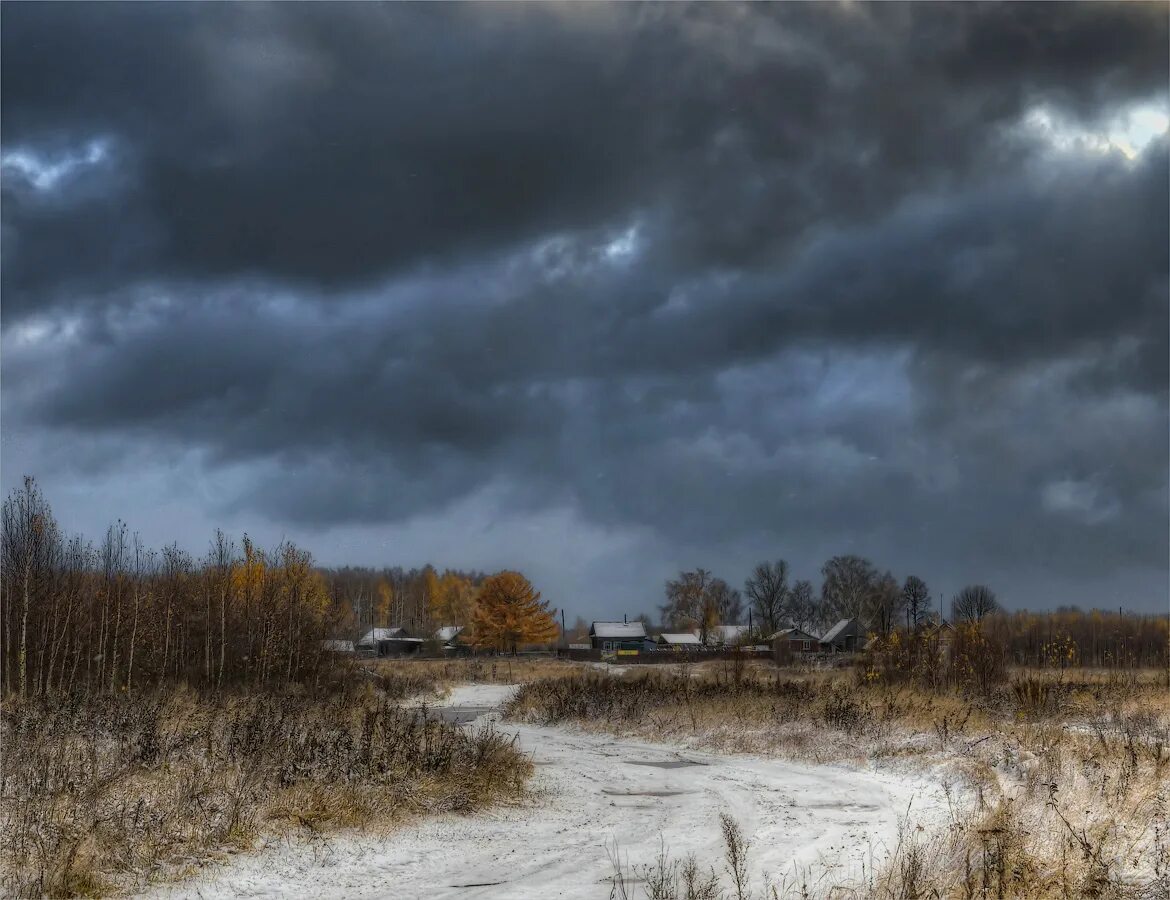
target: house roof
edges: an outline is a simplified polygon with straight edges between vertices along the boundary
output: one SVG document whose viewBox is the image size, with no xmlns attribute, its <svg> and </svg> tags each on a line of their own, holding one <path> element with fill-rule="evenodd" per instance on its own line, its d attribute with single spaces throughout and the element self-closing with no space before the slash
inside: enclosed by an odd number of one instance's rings
<svg viewBox="0 0 1170 900">
<path fill-rule="evenodd" d="M 412 637 L 403 627 L 376 627 L 371 629 L 358 641 L 358 645 L 369 645 L 379 641 L 393 640 L 408 641 L 421 641 L 421 639 Z"/>
<path fill-rule="evenodd" d="M 856 618 L 851 618 L 838 621 L 820 640 L 823 643 L 831 643 L 844 633 L 852 626 L 858 624 Z"/>
<path fill-rule="evenodd" d="M 686 645 L 699 645 L 700 643 L 698 636 L 692 633 L 663 633 L 658 636 L 658 640 L 669 644 Z"/>
<path fill-rule="evenodd" d="M 605 639 L 641 639 L 646 637 L 644 624 L 640 621 L 632 622 L 604 622 L 594 621 L 590 629 L 590 635 Z"/>
<path fill-rule="evenodd" d="M 782 638 L 801 640 L 820 641 L 816 636 L 797 628 L 793 627 L 777 631 L 768 638 L 769 642 Z"/>
<path fill-rule="evenodd" d="M 447 642 L 452 640 L 464 630 L 464 626 L 456 625 L 450 625 L 439 627 L 435 633 L 435 639 L 443 642 Z"/>
</svg>

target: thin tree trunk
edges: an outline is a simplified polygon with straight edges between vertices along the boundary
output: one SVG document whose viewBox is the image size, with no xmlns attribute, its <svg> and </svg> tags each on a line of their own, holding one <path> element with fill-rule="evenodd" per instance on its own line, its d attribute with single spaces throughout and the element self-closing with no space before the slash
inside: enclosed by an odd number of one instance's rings
<svg viewBox="0 0 1170 900">
<path fill-rule="evenodd" d="M 27 624 L 30 599 L 29 584 L 31 573 L 31 559 L 27 559 L 24 567 L 23 588 L 23 601 L 19 652 L 18 657 L 19 679 L 19 693 L 22 698 L 26 697 L 27 675 Z"/>
<path fill-rule="evenodd" d="M 210 685 L 212 676 L 211 671 L 211 597 L 210 585 L 205 588 L 205 640 L 204 644 L 205 656 L 205 684 Z"/>
<path fill-rule="evenodd" d="M 134 664 L 139 614 L 141 588 L 137 577 L 134 592 L 134 604 L 133 621 L 130 642 L 126 687 L 127 695 L 132 691 L 132 677 Z"/>
<path fill-rule="evenodd" d="M 226 598 L 227 594 L 226 585 L 221 581 L 220 623 L 221 627 L 220 657 L 217 683 L 217 687 L 222 688 L 224 673 L 226 653 Z M 226 578 L 230 577 L 230 570 L 224 577 Z"/>
</svg>

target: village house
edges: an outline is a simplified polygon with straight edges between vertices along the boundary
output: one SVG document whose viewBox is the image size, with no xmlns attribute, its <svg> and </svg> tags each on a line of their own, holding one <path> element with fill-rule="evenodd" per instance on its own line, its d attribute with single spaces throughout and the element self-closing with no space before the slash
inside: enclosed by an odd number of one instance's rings
<svg viewBox="0 0 1170 900">
<path fill-rule="evenodd" d="M 839 620 L 819 641 L 821 652 L 830 653 L 852 653 L 863 649 L 868 639 L 866 627 L 856 618 Z"/>
<path fill-rule="evenodd" d="M 608 651 L 629 650 L 641 651 L 644 647 L 647 636 L 643 622 L 605 622 L 595 621 L 591 624 L 589 635 L 592 649 Z"/>
<path fill-rule="evenodd" d="M 656 649 L 677 651 L 690 650 L 698 650 L 703 647 L 696 633 L 687 633 L 663 633 L 658 635 L 655 642 Z"/>
<path fill-rule="evenodd" d="M 357 651 L 378 656 L 407 656 L 417 654 L 425 642 L 423 638 L 413 636 L 403 627 L 376 627 L 370 629 L 356 644 Z"/>
<path fill-rule="evenodd" d="M 434 640 L 439 644 L 439 648 L 445 655 L 459 655 L 470 652 L 471 646 L 464 637 L 465 626 L 457 625 L 439 627 L 434 634 Z"/>
<path fill-rule="evenodd" d="M 820 647 L 820 639 L 813 635 L 798 628 L 790 627 L 776 632 L 768 638 L 774 651 L 796 654 L 801 653 L 817 652 Z"/>
</svg>

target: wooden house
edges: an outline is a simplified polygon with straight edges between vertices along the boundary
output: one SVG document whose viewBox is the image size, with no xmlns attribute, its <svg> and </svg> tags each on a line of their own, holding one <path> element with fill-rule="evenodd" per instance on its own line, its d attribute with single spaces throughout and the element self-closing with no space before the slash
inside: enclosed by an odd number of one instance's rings
<svg viewBox="0 0 1170 900">
<path fill-rule="evenodd" d="M 819 641 L 821 652 L 830 653 L 852 653 L 863 649 L 868 639 L 866 627 L 856 618 L 839 620 Z"/>
<path fill-rule="evenodd" d="M 596 621 L 591 624 L 589 635 L 592 649 L 608 651 L 631 650 L 639 651 L 645 648 L 646 634 L 644 625 L 641 621 L 631 622 L 606 622 Z"/>
<path fill-rule="evenodd" d="M 356 644 L 356 651 L 379 656 L 407 656 L 417 654 L 425 643 L 424 639 L 411 634 L 403 627 L 379 627 L 371 628 Z"/>
<path fill-rule="evenodd" d="M 795 627 L 789 627 L 776 632 L 769 637 L 769 641 L 774 651 L 784 651 L 795 654 L 802 653 L 817 652 L 820 647 L 820 638 Z"/>
</svg>

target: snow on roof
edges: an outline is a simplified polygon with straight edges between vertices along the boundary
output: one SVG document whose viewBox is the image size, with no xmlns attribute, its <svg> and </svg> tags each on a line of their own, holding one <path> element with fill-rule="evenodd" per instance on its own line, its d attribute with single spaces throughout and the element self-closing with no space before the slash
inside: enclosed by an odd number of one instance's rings
<svg viewBox="0 0 1170 900">
<path fill-rule="evenodd" d="M 590 635 L 602 638 L 624 638 L 631 639 L 646 638 L 645 626 L 641 621 L 631 622 L 602 622 L 596 621 L 591 624 Z"/>
<path fill-rule="evenodd" d="M 818 641 L 819 640 L 816 636 L 794 627 L 778 630 L 767 639 L 771 641 L 781 638 Z"/>
<path fill-rule="evenodd" d="M 435 638 L 440 641 L 445 642 L 450 641 L 464 630 L 464 626 L 457 625 L 441 626 L 435 633 Z"/>
<path fill-rule="evenodd" d="M 843 619 L 839 621 L 820 639 L 822 643 L 830 643 L 834 640 L 852 624 L 856 622 L 856 619 L 851 618 L 849 619 Z"/>
<path fill-rule="evenodd" d="M 692 633 L 664 633 L 659 636 L 659 640 L 669 644 L 676 644 L 699 645 L 700 643 L 698 636 Z"/>
<path fill-rule="evenodd" d="M 403 627 L 376 627 L 369 630 L 358 642 L 359 645 L 370 645 L 378 641 L 395 640 L 409 640 L 413 641 L 420 640 L 409 635 Z"/>
</svg>

